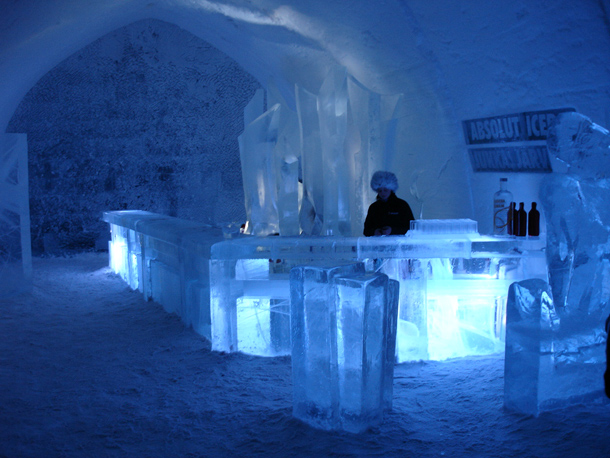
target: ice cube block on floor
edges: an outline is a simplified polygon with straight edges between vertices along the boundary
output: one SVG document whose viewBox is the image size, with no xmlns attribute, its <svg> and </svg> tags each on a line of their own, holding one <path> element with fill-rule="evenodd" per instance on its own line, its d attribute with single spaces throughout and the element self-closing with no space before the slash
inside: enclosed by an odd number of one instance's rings
<svg viewBox="0 0 610 458">
<path fill-rule="evenodd" d="M 601 322 L 599 328 L 581 328 L 578 323 L 560 317 L 555 310 L 550 286 L 542 280 L 534 279 L 514 283 L 510 286 L 507 308 L 505 367 L 505 390 L 504 405 L 508 410 L 533 415 L 603 396 L 603 374 L 605 367 L 605 333 Z"/>
<path fill-rule="evenodd" d="M 329 267 L 307 266 L 293 268 L 291 272 L 291 312 L 293 391 L 293 415 L 314 427 L 327 430 L 344 430 L 357 433 L 382 422 L 384 407 L 391 407 L 398 292 L 398 282 L 389 280 L 386 274 L 364 273 L 364 263 Z"/>
</svg>

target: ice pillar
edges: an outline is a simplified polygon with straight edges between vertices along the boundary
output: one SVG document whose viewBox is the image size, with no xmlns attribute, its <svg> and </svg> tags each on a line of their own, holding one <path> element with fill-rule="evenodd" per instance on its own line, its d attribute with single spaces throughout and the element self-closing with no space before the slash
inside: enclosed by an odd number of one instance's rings
<svg viewBox="0 0 610 458">
<path fill-rule="evenodd" d="M 27 140 L 26 134 L 0 134 L 0 252 L 0 296 L 7 295 L 22 291 L 30 287 L 32 271 L 29 200 L 28 187 Z"/>
<path fill-rule="evenodd" d="M 352 432 L 360 432 L 381 422 L 384 408 L 391 409 L 398 295 L 398 282 L 391 280 L 384 274 L 365 274 L 362 262 L 336 267 L 303 266 L 291 270 L 291 314 L 293 385 L 293 415 L 315 427 L 328 430 L 341 429 Z"/>
</svg>

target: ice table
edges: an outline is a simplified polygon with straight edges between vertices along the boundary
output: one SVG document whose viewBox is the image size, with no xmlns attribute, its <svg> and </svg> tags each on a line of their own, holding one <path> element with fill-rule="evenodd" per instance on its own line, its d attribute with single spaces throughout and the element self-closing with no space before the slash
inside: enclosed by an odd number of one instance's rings
<svg viewBox="0 0 610 458">
<path fill-rule="evenodd" d="M 544 238 L 525 238 L 480 236 L 477 232 L 447 233 L 442 230 L 443 223 L 430 222 L 433 231 L 418 231 L 417 226 L 405 236 L 372 237 L 246 237 L 221 242 L 211 247 L 210 275 L 212 326 L 212 346 L 214 350 L 228 352 L 238 351 L 267 356 L 289 354 L 289 345 L 271 346 L 270 326 L 272 303 L 286 303 L 289 298 L 289 272 L 292 267 L 323 261 L 363 261 L 367 271 L 385 273 L 400 284 L 396 353 L 397 362 L 417 360 L 440 360 L 453 357 L 490 354 L 504 351 L 506 296 L 511 282 L 532 278 L 547 280 Z M 246 329 L 260 343 L 254 343 L 239 337 L 240 329 Z M 241 322 L 241 316 L 251 320 L 250 325 Z M 286 331 L 273 330 L 276 335 L 286 335 Z"/>
</svg>

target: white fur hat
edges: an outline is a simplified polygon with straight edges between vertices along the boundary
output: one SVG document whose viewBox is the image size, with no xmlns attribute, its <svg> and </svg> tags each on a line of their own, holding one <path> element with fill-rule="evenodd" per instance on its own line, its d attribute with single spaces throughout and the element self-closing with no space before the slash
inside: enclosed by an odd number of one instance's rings
<svg viewBox="0 0 610 458">
<path fill-rule="evenodd" d="M 379 188 L 386 188 L 392 191 L 396 191 L 398 188 L 398 183 L 397 178 L 394 173 L 385 171 L 378 171 L 373 174 L 370 185 L 373 190 L 377 192 Z"/>
</svg>

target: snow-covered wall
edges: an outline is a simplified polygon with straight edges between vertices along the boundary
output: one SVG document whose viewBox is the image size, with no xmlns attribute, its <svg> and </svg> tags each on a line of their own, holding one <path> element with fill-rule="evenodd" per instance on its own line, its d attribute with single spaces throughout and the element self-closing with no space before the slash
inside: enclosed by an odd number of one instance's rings
<svg viewBox="0 0 610 458">
<path fill-rule="evenodd" d="M 63 247 L 88 247 L 109 230 L 100 218 L 102 210 L 139 209 L 217 225 L 233 221 L 244 222 L 245 218 L 237 136 L 243 131 L 243 108 L 260 85 L 231 59 L 202 40 L 175 26 L 158 20 L 143 20 L 104 36 L 65 60 L 39 80 L 22 101 L 9 124 L 8 131 L 28 133 L 29 151 L 32 242 L 36 252 Z"/>
<path fill-rule="evenodd" d="M 607 0 L 525 0 L 503 1 L 389 0 L 385 2 L 329 0 L 196 0 L 88 0 L 58 0 L 53 2 L 21 0 L 2 4 L 0 18 L 0 133 L 4 130 L 22 98 L 44 74 L 67 57 L 107 33 L 141 19 L 155 18 L 177 25 L 227 54 L 263 85 L 272 77 L 289 104 L 294 102 L 294 84 L 316 94 L 329 69 L 339 64 L 370 90 L 383 94 L 403 94 L 406 100 L 404 118 L 408 121 L 399 133 L 405 137 L 405 150 L 390 162 L 400 181 L 399 195 L 409 201 L 417 214 L 422 206 L 424 218 L 445 218 L 468 217 L 477 219 L 482 233 L 491 231 L 491 199 L 501 173 L 472 173 L 460 123 L 466 119 L 550 108 L 573 107 L 602 126 L 608 126 L 610 99 L 610 38 Z M 507 174 L 516 201 L 536 200 L 540 174 Z"/>
</svg>

